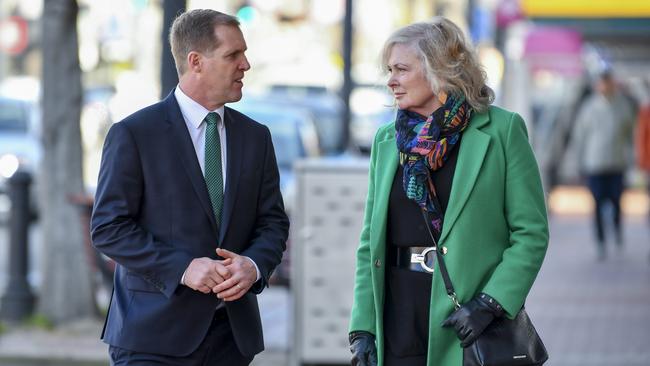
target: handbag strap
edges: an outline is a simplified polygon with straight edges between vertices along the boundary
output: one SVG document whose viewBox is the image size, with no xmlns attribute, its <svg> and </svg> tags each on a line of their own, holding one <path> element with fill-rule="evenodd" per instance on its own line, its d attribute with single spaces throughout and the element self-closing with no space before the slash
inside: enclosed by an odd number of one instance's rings
<svg viewBox="0 0 650 366">
<path fill-rule="evenodd" d="M 460 307 L 456 293 L 448 273 L 443 257 L 442 250 L 438 244 L 432 232 L 431 227 L 431 223 L 429 219 L 428 214 L 426 210 L 422 209 L 423 217 L 429 234 L 434 244 L 436 256 L 438 263 L 439 270 L 444 282 L 448 297 L 450 298 L 454 305 L 455 309 L 459 309 Z"/>
</svg>

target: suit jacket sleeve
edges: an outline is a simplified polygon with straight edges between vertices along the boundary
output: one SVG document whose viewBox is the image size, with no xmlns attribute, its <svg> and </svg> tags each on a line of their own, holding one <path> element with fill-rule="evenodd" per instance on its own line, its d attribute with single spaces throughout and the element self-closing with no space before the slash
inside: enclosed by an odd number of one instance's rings
<svg viewBox="0 0 650 366">
<path fill-rule="evenodd" d="M 138 223 L 144 187 L 142 164 L 134 138 L 125 123 L 117 123 L 112 126 L 105 140 L 94 207 L 91 222 L 91 231 L 93 246 L 128 270 L 137 273 L 169 298 L 179 284 L 182 274 L 192 260 L 190 254 L 168 243 L 160 241 Z"/>
<path fill-rule="evenodd" d="M 513 317 L 519 312 L 542 264 L 548 246 L 548 225 L 545 201 L 537 164 L 528 140 L 524 122 L 518 114 L 513 114 L 508 129 L 505 152 L 506 156 L 505 201 L 505 213 L 510 233 L 509 246 L 503 253 L 502 260 L 493 273 L 483 291 L 496 299 L 504 308 L 507 312 L 508 316 Z"/>
<path fill-rule="evenodd" d="M 285 212 L 279 184 L 279 173 L 269 129 L 265 127 L 265 147 L 262 184 L 256 189 L 259 189 L 256 224 L 249 247 L 240 254 L 252 259 L 259 268 L 261 277 L 252 288 L 253 292 L 259 294 L 268 284 L 269 279 L 274 270 L 281 261 L 283 252 L 286 248 L 286 241 L 288 236 L 289 222 Z"/>
</svg>

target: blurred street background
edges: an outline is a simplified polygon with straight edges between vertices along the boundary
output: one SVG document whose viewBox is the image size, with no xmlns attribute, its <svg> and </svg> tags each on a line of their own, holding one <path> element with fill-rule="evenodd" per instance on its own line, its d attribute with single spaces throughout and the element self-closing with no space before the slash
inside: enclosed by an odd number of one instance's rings
<svg viewBox="0 0 650 366">
<path fill-rule="evenodd" d="M 0 366 L 29 365 L 108 365 L 107 346 L 98 340 L 112 287 L 112 261 L 96 253 L 89 243 L 88 223 L 105 135 L 113 123 L 167 95 L 176 86 L 177 78 L 166 37 L 175 14 L 185 9 L 210 8 L 239 16 L 248 46 L 247 55 L 252 67 L 244 79 L 244 99 L 230 106 L 269 126 L 278 157 L 282 192 L 292 223 L 289 247 L 270 287 L 260 297 L 267 350 L 256 358 L 254 365 L 330 365 L 347 363 L 347 321 L 351 304 L 354 258 L 365 198 L 369 149 L 378 126 L 391 122 L 395 112 L 378 60 L 383 41 L 398 27 L 444 14 L 465 29 L 478 51 L 499 106 L 518 112 L 524 118 L 540 169 L 548 204 L 551 236 L 547 258 L 527 301 L 529 313 L 549 351 L 549 365 L 650 366 L 650 167 L 644 157 L 650 149 L 650 1 L 644 0 L 81 0 L 0 0 Z M 605 220 L 605 241 L 599 247 L 594 225 L 594 203 L 581 162 L 585 158 L 576 129 L 577 120 L 619 117 L 623 137 L 616 147 L 625 153 L 621 235 Z M 612 75 L 617 102 L 608 115 L 589 116 L 591 101 L 598 97 L 598 81 L 603 74 Z M 605 204 L 603 214 L 611 216 L 613 209 Z"/>
</svg>

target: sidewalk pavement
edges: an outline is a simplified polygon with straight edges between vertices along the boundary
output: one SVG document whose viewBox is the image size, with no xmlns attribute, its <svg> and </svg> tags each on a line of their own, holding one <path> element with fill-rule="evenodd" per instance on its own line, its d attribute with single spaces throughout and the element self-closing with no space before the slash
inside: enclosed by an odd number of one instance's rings
<svg viewBox="0 0 650 366">
<path fill-rule="evenodd" d="M 596 247 L 592 238 L 591 217 L 582 216 L 576 217 L 551 217 L 551 241 L 545 262 L 527 300 L 527 310 L 546 345 L 550 356 L 547 366 L 650 366 L 650 224 L 644 216 L 628 217 L 624 219 L 625 245 L 619 250 L 611 239 L 607 244 L 608 258 L 602 262 L 597 260 Z"/>
<path fill-rule="evenodd" d="M 596 250 L 592 240 L 591 217 L 586 215 L 564 215 L 550 216 L 551 240 L 546 260 L 527 301 L 527 309 L 548 349 L 550 356 L 547 366 L 650 366 L 650 238 L 650 228 L 646 217 L 636 215 L 624 217 L 626 243 L 621 251 L 609 242 L 608 258 L 601 262 L 597 261 Z M 103 324 L 99 321 L 83 321 L 50 332 L 36 329 L 10 329 L 0 336 L 0 366 L 35 365 L 78 366 L 107 365 L 107 347 L 98 338 Z M 253 366 L 288 366 L 292 310 L 289 290 L 281 287 L 271 287 L 259 297 L 267 350 L 256 357 Z"/>
<path fill-rule="evenodd" d="M 109 364 L 108 357 L 108 347 L 99 339 L 104 321 L 96 320 L 82 320 L 58 328 L 52 331 L 35 328 L 10 328 L 4 333 L 0 334 L 0 366 L 36 365 L 61 366 L 105 366 Z M 253 366 L 284 366 L 288 364 L 289 314 L 291 314 L 289 292 L 286 288 L 268 288 L 259 298 L 263 323 L 266 349 L 263 354 L 256 357 Z"/>
</svg>

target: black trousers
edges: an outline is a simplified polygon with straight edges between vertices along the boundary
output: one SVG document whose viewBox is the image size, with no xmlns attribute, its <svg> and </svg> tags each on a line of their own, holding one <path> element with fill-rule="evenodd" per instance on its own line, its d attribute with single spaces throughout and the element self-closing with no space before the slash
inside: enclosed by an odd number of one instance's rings
<svg viewBox="0 0 650 366">
<path fill-rule="evenodd" d="M 384 308 L 384 366 L 426 366 L 428 346 L 429 310 L 431 294 L 432 275 L 428 273 L 416 272 L 406 269 L 388 267 L 386 275 L 386 292 Z"/>
<path fill-rule="evenodd" d="M 614 227 L 617 243 L 621 244 L 622 240 L 621 217 L 621 209 L 620 204 L 621 198 L 624 188 L 622 173 L 610 173 L 606 174 L 596 174 L 588 176 L 587 181 L 588 186 L 593 196 L 595 203 L 594 221 L 596 230 L 596 235 L 599 245 L 603 245 L 605 240 L 604 207 L 607 203 L 611 204 L 613 213 L 612 222 Z"/>
<path fill-rule="evenodd" d="M 112 346 L 109 347 L 109 353 L 111 360 L 111 366 L 147 366 L 151 365 L 180 366 L 248 366 L 254 358 L 242 355 L 235 343 L 225 309 L 219 309 L 215 313 L 212 323 L 205 338 L 199 346 L 197 350 L 185 357 L 176 357 L 138 352 L 128 350 Z"/>
</svg>

